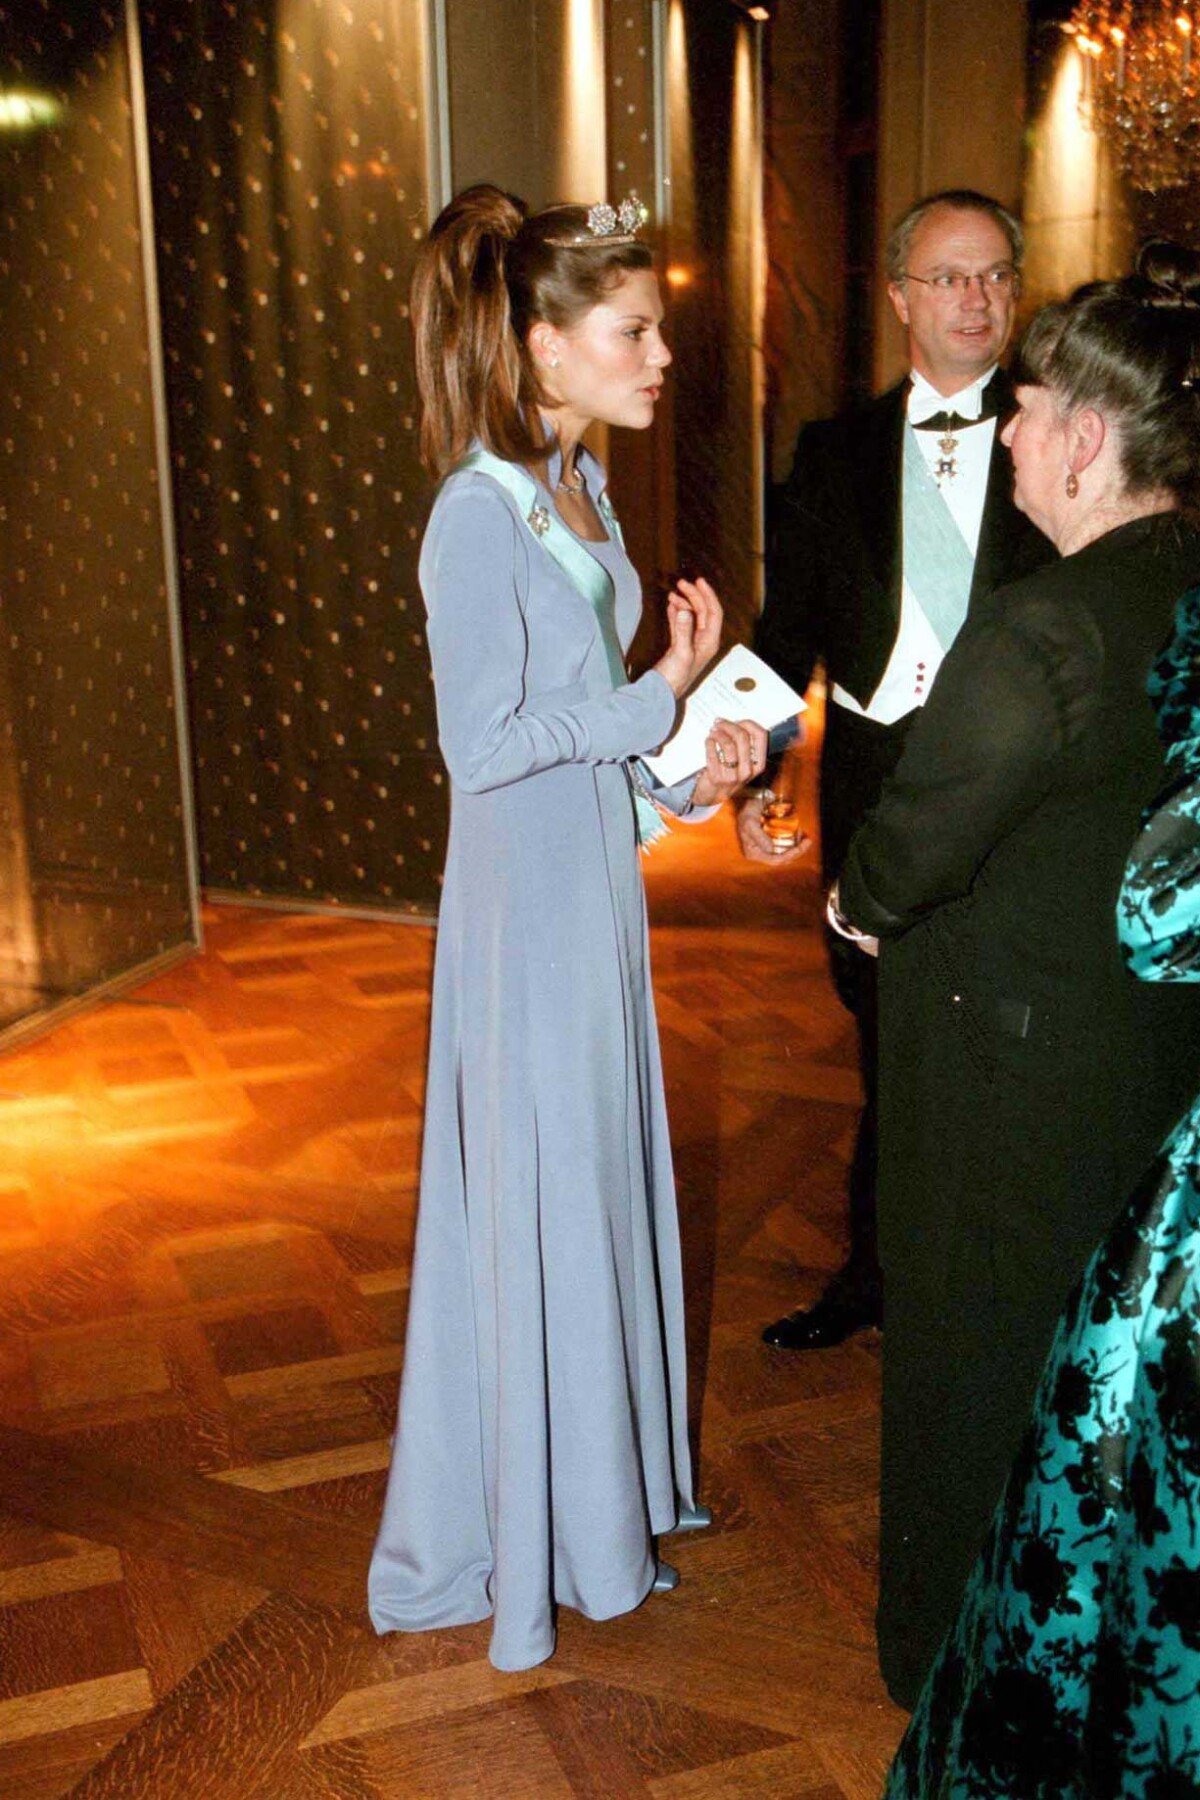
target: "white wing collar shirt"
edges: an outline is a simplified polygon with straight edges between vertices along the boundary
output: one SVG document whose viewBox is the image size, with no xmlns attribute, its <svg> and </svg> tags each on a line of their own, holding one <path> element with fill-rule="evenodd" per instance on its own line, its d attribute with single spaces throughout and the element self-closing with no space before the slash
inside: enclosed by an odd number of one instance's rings
<svg viewBox="0 0 1200 1800">
<path fill-rule="evenodd" d="M 919 428 L 938 413 L 953 412 L 966 421 L 980 421 L 956 431 L 952 474 L 938 474 L 941 432 L 915 429 L 917 443 L 973 559 L 978 543 L 997 421 L 994 417 L 981 419 L 983 392 L 995 371 L 994 366 L 954 396 L 941 395 L 919 372 L 913 370 L 907 406 L 908 425 Z M 894 648 L 878 688 L 865 708 L 840 686 L 832 687 L 832 701 L 881 725 L 891 725 L 924 703 L 945 652 L 910 585 L 909 570 L 905 565 L 902 585 L 900 626 Z"/>
</svg>

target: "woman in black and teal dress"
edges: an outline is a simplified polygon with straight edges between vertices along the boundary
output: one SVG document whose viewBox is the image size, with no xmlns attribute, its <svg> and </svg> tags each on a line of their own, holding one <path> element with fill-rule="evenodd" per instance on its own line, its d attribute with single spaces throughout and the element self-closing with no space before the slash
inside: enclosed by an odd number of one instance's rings
<svg viewBox="0 0 1200 1800">
<path fill-rule="evenodd" d="M 1034 1417 L 956 1623 L 931 1672 L 891 1773 L 885 1800 L 1181 1800 L 1200 1795 L 1200 1099 L 1174 1130 L 1122 1217 L 1095 1255 L 1065 1314 L 1041 1383 Z M 1200 588 L 1181 603 L 1176 639 L 1151 678 L 1172 779 L 1134 849 L 1119 902 L 1119 930 L 1129 967 L 1145 981 L 1200 982 Z"/>
</svg>

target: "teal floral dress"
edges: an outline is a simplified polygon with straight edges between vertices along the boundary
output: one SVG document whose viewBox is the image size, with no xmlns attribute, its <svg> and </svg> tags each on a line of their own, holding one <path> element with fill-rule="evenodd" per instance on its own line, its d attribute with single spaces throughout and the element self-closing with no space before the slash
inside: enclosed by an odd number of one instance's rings
<svg viewBox="0 0 1200 1800">
<path fill-rule="evenodd" d="M 1060 1323 L 1027 1434 L 957 1620 L 933 1667 L 888 1778 L 887 1800 L 1200 1800 L 1200 1099 L 1172 1133 L 1120 1220 L 1093 1258 Z M 1200 588 L 1181 602 L 1177 634 L 1151 679 L 1172 777 L 1132 853 L 1120 899 L 1119 929 L 1129 967 L 1145 981 L 1200 982 Z"/>
</svg>

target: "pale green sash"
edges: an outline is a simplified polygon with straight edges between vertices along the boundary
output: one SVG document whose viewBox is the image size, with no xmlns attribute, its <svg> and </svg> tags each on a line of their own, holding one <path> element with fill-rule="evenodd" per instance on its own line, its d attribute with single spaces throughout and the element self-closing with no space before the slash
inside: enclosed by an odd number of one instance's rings
<svg viewBox="0 0 1200 1800">
<path fill-rule="evenodd" d="M 966 617 L 973 575 L 973 557 L 921 452 L 914 429 L 906 424 L 904 438 L 903 490 L 903 576 L 945 652 L 950 648 Z"/>
<path fill-rule="evenodd" d="M 607 569 L 578 542 L 554 511 L 541 503 L 534 479 L 523 468 L 480 448 L 463 459 L 455 469 L 483 473 L 503 487 L 514 499 L 528 529 L 591 606 L 596 617 L 613 690 L 629 684 L 617 631 L 615 616 L 615 590 Z M 634 798 L 639 841 L 645 847 L 668 830 L 662 816 L 650 797 L 640 790 L 628 762 L 625 766 Z M 623 546 L 623 535 L 606 494 L 599 495 L 598 508 L 611 536 Z"/>
</svg>

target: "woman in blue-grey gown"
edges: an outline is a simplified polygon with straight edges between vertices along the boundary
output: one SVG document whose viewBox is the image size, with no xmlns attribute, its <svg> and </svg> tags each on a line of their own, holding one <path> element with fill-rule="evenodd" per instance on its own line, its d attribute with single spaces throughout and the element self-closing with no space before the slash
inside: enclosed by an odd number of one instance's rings
<svg viewBox="0 0 1200 1800">
<path fill-rule="evenodd" d="M 604 491 L 604 470 L 579 442 L 589 422 L 646 428 L 671 358 L 660 333 L 662 311 L 638 205 L 553 208 L 534 216 L 486 185 L 462 193 L 440 216 L 423 251 L 412 295 L 426 460 L 443 477 L 420 555 L 442 751 L 452 780 L 450 838 L 438 932 L 418 1221 L 397 1437 L 369 1586 L 371 1620 L 381 1633 L 493 1620 L 490 1660 L 506 1670 L 533 1666 L 553 1653 L 557 1604 L 600 1620 L 629 1610 L 677 1578 L 656 1556 L 654 1538 L 707 1518 L 694 1504 L 688 1444 L 680 1245 L 650 977 L 638 839 L 662 825 L 653 800 L 679 814 L 714 804 L 765 763 L 765 737 L 755 726 L 718 724 L 698 778 L 668 792 L 637 761 L 672 733 L 679 698 L 716 652 L 722 612 L 707 583 L 681 583 L 668 600 L 670 648 L 654 669 L 629 682 L 622 661 L 641 614 L 640 589 Z"/>
</svg>

